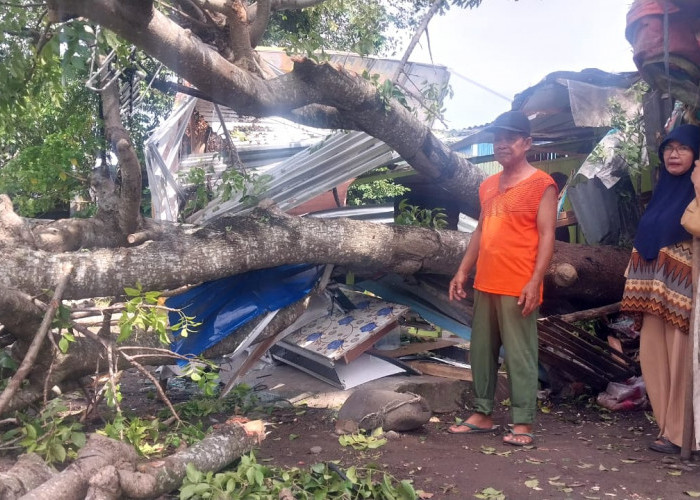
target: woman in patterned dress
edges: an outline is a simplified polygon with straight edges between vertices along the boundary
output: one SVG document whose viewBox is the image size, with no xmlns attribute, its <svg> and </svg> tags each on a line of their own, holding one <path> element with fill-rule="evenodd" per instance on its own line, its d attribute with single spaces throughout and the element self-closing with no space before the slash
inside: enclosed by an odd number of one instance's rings
<svg viewBox="0 0 700 500">
<path fill-rule="evenodd" d="M 639 223 L 631 257 L 626 273 L 627 279 L 623 295 L 621 310 L 641 313 L 642 323 L 640 334 L 640 359 L 642 372 L 655 419 L 659 428 L 658 438 L 650 444 L 649 448 L 660 453 L 679 454 L 682 441 L 686 387 L 690 383 L 689 328 L 692 299 L 692 236 L 679 224 L 683 211 L 697 194 L 691 177 L 700 149 L 700 127 L 693 125 L 681 125 L 670 132 L 659 147 L 660 169 L 659 179 L 649 203 Z"/>
</svg>

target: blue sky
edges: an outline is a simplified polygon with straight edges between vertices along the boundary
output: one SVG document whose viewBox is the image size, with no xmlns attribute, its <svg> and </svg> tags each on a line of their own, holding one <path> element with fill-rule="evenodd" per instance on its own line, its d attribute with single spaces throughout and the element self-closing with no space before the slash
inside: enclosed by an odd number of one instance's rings
<svg viewBox="0 0 700 500">
<path fill-rule="evenodd" d="M 446 103 L 448 128 L 462 128 L 490 122 L 500 113 L 509 109 L 514 95 L 535 84 L 553 71 L 577 71 L 592 67 L 611 72 L 635 71 L 631 47 L 624 36 L 626 15 L 632 0 L 484 0 L 480 7 L 470 10 L 452 8 L 446 15 L 434 18 L 429 26 L 430 44 L 432 51 L 432 63 L 445 65 L 463 78 L 453 73 L 450 82 L 456 96 Z M 411 61 L 431 63 L 425 35 L 411 57 Z M 491 89 L 493 93 L 483 89 L 469 80 Z M 497 97 L 494 92 L 507 98 Z"/>
</svg>

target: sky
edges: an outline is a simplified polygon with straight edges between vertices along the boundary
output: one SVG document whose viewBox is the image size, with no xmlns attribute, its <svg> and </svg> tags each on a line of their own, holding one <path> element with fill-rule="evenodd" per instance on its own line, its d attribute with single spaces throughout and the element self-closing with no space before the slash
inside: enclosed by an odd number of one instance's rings
<svg viewBox="0 0 700 500">
<path fill-rule="evenodd" d="M 539 82 L 549 73 L 557 71 L 579 71 L 586 68 L 596 68 L 610 72 L 635 71 L 631 47 L 625 38 L 626 15 L 632 0 L 483 0 L 481 6 L 475 9 L 451 8 L 445 15 L 433 18 L 428 29 L 433 63 L 447 66 L 452 72 L 450 83 L 455 95 L 445 103 L 448 128 L 457 129 L 489 123 L 499 114 L 510 109 L 514 95 Z M 424 35 L 409 61 L 432 63 Z"/>
</svg>

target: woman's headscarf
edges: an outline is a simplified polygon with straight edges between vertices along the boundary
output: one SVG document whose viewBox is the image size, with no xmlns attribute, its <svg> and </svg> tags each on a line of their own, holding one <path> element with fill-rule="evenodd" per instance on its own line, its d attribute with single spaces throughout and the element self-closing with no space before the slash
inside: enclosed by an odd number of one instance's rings
<svg viewBox="0 0 700 500">
<path fill-rule="evenodd" d="M 694 168 L 694 162 L 688 171 L 678 177 L 669 173 L 664 165 L 663 152 L 666 145 L 673 140 L 691 148 L 694 153 L 694 160 L 697 160 L 700 150 L 700 127 L 686 124 L 676 128 L 669 133 L 661 144 L 658 152 L 661 163 L 659 179 L 647 208 L 641 218 L 637 230 L 634 246 L 644 259 L 651 260 L 656 258 L 660 248 L 693 238 L 681 225 L 680 220 L 685 209 L 695 196 L 694 186 L 690 178 L 692 172 Z"/>
</svg>

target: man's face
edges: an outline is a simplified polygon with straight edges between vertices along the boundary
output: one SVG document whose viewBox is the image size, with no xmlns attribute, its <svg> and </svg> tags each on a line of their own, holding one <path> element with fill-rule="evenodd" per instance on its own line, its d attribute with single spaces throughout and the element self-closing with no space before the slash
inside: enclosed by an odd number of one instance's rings
<svg viewBox="0 0 700 500">
<path fill-rule="evenodd" d="M 493 143 L 495 160 L 505 167 L 517 164 L 523 160 L 527 152 L 531 148 L 532 142 L 532 138 L 523 136 L 516 132 L 502 130 L 494 132 L 494 138 Z"/>
</svg>

